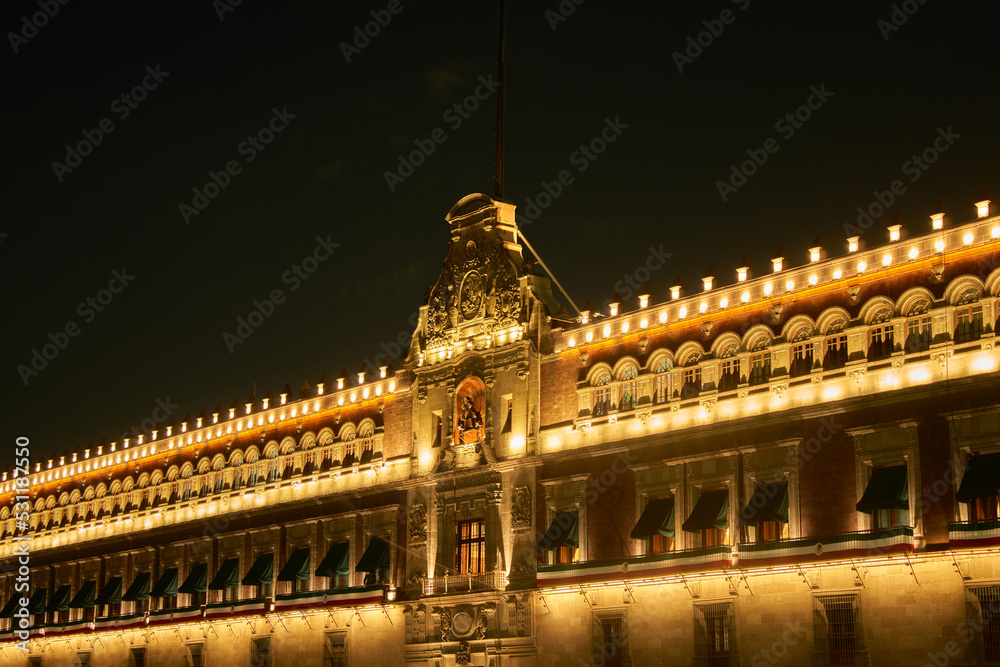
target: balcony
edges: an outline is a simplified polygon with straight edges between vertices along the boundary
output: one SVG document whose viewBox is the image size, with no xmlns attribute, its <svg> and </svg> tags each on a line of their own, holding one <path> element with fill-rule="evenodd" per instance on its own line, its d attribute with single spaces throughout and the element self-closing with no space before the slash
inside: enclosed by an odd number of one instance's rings
<svg viewBox="0 0 1000 667">
<path fill-rule="evenodd" d="M 914 549 L 913 529 L 909 527 L 900 527 L 890 529 L 847 533 L 831 536 L 821 536 L 781 541 L 738 545 L 738 563 L 740 567 L 762 567 L 831 559 L 878 556 L 901 552 L 913 553 Z"/>
<path fill-rule="evenodd" d="M 495 571 L 486 573 L 449 575 L 433 578 L 424 579 L 424 596 L 432 596 L 475 592 L 482 591 L 505 590 L 508 583 L 507 575 L 501 571 Z"/>
<path fill-rule="evenodd" d="M 957 522 L 949 524 L 949 547 L 954 548 L 970 548 L 996 546 L 1000 545 L 1000 520 L 980 522 Z"/>
<path fill-rule="evenodd" d="M 690 572 L 732 567 L 733 557 L 732 547 L 727 545 L 685 550 L 653 555 L 538 567 L 537 581 L 538 587 L 552 587 L 615 580 L 648 578 L 670 576 Z"/>
</svg>

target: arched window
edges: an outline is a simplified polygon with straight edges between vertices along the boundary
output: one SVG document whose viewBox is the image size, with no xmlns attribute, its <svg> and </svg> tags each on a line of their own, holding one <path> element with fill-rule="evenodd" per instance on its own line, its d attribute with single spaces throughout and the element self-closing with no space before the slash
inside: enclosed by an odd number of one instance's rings
<svg viewBox="0 0 1000 667">
<path fill-rule="evenodd" d="M 249 451 L 246 458 L 247 470 L 247 486 L 254 486 L 257 484 L 258 476 L 258 468 L 257 464 L 258 460 L 258 455 L 256 451 Z"/>
<path fill-rule="evenodd" d="M 847 340 L 847 336 L 844 330 L 846 323 L 843 319 L 837 319 L 828 327 L 826 337 L 824 341 L 824 349 L 823 366 L 824 370 L 829 370 L 843 368 L 846 364 L 848 355 Z"/>
<path fill-rule="evenodd" d="M 771 373 L 771 362 L 770 341 L 766 336 L 761 336 L 754 342 L 750 359 L 749 385 L 753 386 L 769 382 Z"/>
<path fill-rule="evenodd" d="M 685 360 L 683 375 L 683 382 L 681 390 L 681 399 L 687 399 L 696 397 L 700 394 L 701 388 L 701 371 L 700 364 L 701 356 L 697 353 L 690 353 Z"/>
<path fill-rule="evenodd" d="M 341 439 L 344 444 L 344 453 L 342 465 L 346 466 L 351 465 L 357 461 L 357 453 L 356 432 L 352 426 L 350 428 L 342 430 L 340 435 Z"/>
<path fill-rule="evenodd" d="M 736 389 L 739 383 L 740 375 L 740 364 L 737 355 L 739 347 L 737 343 L 732 342 L 725 345 L 719 355 L 722 360 L 721 364 L 718 388 L 720 392 L 730 391 Z"/>
<path fill-rule="evenodd" d="M 958 301 L 956 312 L 956 326 L 954 337 L 955 343 L 964 343 L 980 338 L 983 332 L 983 315 L 982 306 L 979 302 L 980 296 L 979 290 L 973 287 L 969 287 L 962 292 Z"/>
<path fill-rule="evenodd" d="M 665 357 L 659 360 L 654 370 L 655 374 L 654 400 L 657 404 L 661 404 L 669 400 L 672 395 L 672 376 L 670 372 L 672 369 L 672 364 L 669 358 Z"/>
<path fill-rule="evenodd" d="M 621 393 L 620 410 L 632 410 L 638 405 L 637 384 L 637 368 L 634 366 L 628 366 L 623 371 L 621 375 Z"/>
<path fill-rule="evenodd" d="M 607 414 L 610 408 L 611 394 L 611 389 L 609 385 L 611 381 L 611 374 L 606 371 L 599 373 L 594 381 L 595 391 L 594 395 L 595 397 L 593 411 L 593 416 L 603 416 Z"/>
<path fill-rule="evenodd" d="M 920 299 L 912 304 L 907 313 L 907 335 L 905 347 L 905 353 L 923 352 L 929 350 L 931 339 L 931 317 L 929 313 L 929 302 L 925 299 Z"/>
<path fill-rule="evenodd" d="M 893 350 L 893 328 L 890 321 L 891 313 L 888 308 L 882 308 L 877 311 L 870 320 L 869 333 L 868 358 L 870 362 L 889 358 Z"/>
</svg>

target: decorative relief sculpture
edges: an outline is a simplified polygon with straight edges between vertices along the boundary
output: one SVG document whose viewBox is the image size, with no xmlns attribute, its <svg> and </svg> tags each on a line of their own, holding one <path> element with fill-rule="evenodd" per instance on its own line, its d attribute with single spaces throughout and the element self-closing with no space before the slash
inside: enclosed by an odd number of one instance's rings
<svg viewBox="0 0 1000 667">
<path fill-rule="evenodd" d="M 408 534 L 409 543 L 415 545 L 425 543 L 427 538 L 427 525 L 426 508 L 424 504 L 420 503 L 416 503 L 411 508 L 409 517 Z"/>
<path fill-rule="evenodd" d="M 532 523 L 532 495 L 528 486 L 518 486 L 513 490 L 511 513 L 512 528 L 530 528 Z"/>
</svg>

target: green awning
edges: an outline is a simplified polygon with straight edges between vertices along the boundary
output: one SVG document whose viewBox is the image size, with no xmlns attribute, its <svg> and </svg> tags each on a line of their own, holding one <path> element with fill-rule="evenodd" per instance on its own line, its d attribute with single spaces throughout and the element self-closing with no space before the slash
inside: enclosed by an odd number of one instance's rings
<svg viewBox="0 0 1000 667">
<path fill-rule="evenodd" d="M 339 542 L 331 545 L 326 555 L 314 573 L 318 576 L 333 577 L 339 575 L 348 575 L 350 571 L 349 568 L 349 542 Z"/>
<path fill-rule="evenodd" d="M 249 570 L 242 580 L 242 584 L 253 586 L 271 583 L 273 574 L 273 553 L 263 553 L 258 556 Z"/>
<path fill-rule="evenodd" d="M 752 526 L 764 521 L 772 521 L 780 523 L 788 523 L 788 481 L 759 483 L 747 505 L 739 516 L 743 524 Z"/>
<path fill-rule="evenodd" d="M 176 597 L 178 593 L 178 568 L 167 568 L 157 581 L 150 594 L 151 597 Z"/>
<path fill-rule="evenodd" d="M 877 510 L 896 509 L 909 510 L 908 495 L 908 485 L 907 466 L 898 466 L 879 468 L 873 470 L 867 486 L 861 499 L 856 505 L 857 511 L 870 514 Z"/>
<path fill-rule="evenodd" d="M 373 537 L 357 565 L 354 571 L 361 572 L 376 572 L 380 570 L 388 570 L 390 562 L 390 545 L 383 539 L 379 537 Z"/>
<path fill-rule="evenodd" d="M 148 571 L 136 575 L 132 583 L 123 596 L 121 600 L 128 601 L 142 601 L 150 598 L 150 585 L 151 575 Z"/>
<path fill-rule="evenodd" d="M 0 612 L 0 619 L 12 618 L 20 603 L 21 596 L 19 594 L 15 593 L 10 599 Z"/>
<path fill-rule="evenodd" d="M 29 601 L 28 609 L 31 614 L 41 614 L 45 612 L 47 608 L 46 603 L 46 599 L 47 589 L 43 588 L 33 593 Z"/>
<path fill-rule="evenodd" d="M 95 604 L 96 583 L 93 579 L 84 583 L 76 595 L 70 603 L 70 608 L 92 608 Z"/>
<path fill-rule="evenodd" d="M 50 612 L 61 611 L 65 611 L 70 608 L 71 590 L 69 585 L 64 585 L 59 587 L 44 610 Z"/>
<path fill-rule="evenodd" d="M 688 519 L 683 524 L 682 529 L 687 532 L 699 532 L 703 530 L 714 529 L 725 530 L 728 526 L 728 513 L 729 491 L 723 488 L 722 490 L 708 491 L 702 493 Z"/>
<path fill-rule="evenodd" d="M 575 548 L 579 547 L 579 510 L 572 510 L 557 513 L 542 539 L 538 543 L 537 548 L 541 551 L 553 550 L 562 547 Z"/>
<path fill-rule="evenodd" d="M 310 549 L 308 547 L 296 549 L 292 554 L 277 576 L 277 581 L 285 581 L 308 580 L 310 575 L 309 569 L 310 559 Z"/>
<path fill-rule="evenodd" d="M 986 498 L 1000 495 L 1000 453 L 976 455 L 970 458 L 955 499 L 960 502 L 969 503 L 978 498 Z"/>
<path fill-rule="evenodd" d="M 239 585 L 239 558 L 233 558 L 225 560 L 217 573 L 207 587 L 211 590 L 225 590 L 230 588 L 234 588 Z"/>
<path fill-rule="evenodd" d="M 191 567 L 189 574 L 182 584 L 177 590 L 181 593 L 193 594 L 199 592 L 206 592 L 208 583 L 207 574 L 207 563 L 197 563 Z"/>
<path fill-rule="evenodd" d="M 122 599 L 122 577 L 111 577 L 102 589 L 94 603 L 97 605 L 119 604 Z"/>
<path fill-rule="evenodd" d="M 634 539 L 645 539 L 657 534 L 667 537 L 674 537 L 675 533 L 674 514 L 674 500 L 671 496 L 667 498 L 654 498 L 649 501 L 630 535 Z"/>
</svg>

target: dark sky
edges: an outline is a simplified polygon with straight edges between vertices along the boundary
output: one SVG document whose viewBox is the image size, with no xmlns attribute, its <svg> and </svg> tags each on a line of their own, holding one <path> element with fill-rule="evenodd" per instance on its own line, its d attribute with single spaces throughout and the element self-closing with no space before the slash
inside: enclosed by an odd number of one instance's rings
<svg viewBox="0 0 1000 667">
<path fill-rule="evenodd" d="M 3 4 L 4 145 L 0 264 L 5 311 L 0 369 L 0 467 L 10 466 L 15 436 L 28 435 L 35 459 L 118 435 L 168 404 L 176 419 L 266 391 L 355 370 L 412 327 L 411 319 L 447 250 L 446 212 L 468 192 L 493 192 L 494 95 L 479 82 L 495 72 L 497 15 L 491 2 L 402 2 L 393 16 L 382 2 L 149 2 L 65 4 L 37 30 L 23 26 L 40 4 L 18 0 Z M 673 256 L 649 279 L 660 301 L 678 273 L 694 288 L 711 263 L 721 284 L 730 283 L 743 253 L 762 272 L 780 243 L 793 266 L 802 263 L 816 233 L 834 255 L 843 252 L 844 227 L 898 178 L 905 189 L 869 229 L 870 244 L 884 242 L 884 228 L 897 210 L 916 233 L 924 232 L 938 199 L 957 222 L 968 220 L 984 186 L 998 187 L 997 58 L 990 35 L 1000 16 L 1000 3 L 905 2 L 896 11 L 890 2 L 739 2 L 626 4 L 589 0 L 557 23 L 558 2 L 508 2 L 505 196 L 521 209 L 566 169 L 569 183 L 525 229 L 528 238 L 577 301 L 603 302 L 648 259 L 651 247 Z M 242 344 L 223 337 L 276 289 L 285 298 Z M 390 189 L 385 174 L 432 135 L 443 139 L 413 172 Z M 197 215 L 180 211 L 232 160 L 238 170 Z M 724 199 L 718 186 L 749 151 L 768 160 Z M 288 271 L 316 250 L 319 238 L 338 245 L 304 282 Z M 391 18 L 363 48 L 344 51 L 375 11 Z M 37 374 L 21 375 L 53 337 L 63 345 Z M 478 90 L 485 100 L 463 118 L 450 109 Z M 577 151 L 602 134 L 615 139 L 592 159 Z M 273 122 L 280 130 L 267 145 L 243 143 Z M 935 161 L 924 170 L 907 161 L 929 148 Z M 783 121 L 814 96 L 803 123 Z M 116 271 L 125 275 L 125 286 L 103 294 Z M 84 143 L 79 161 L 66 150 Z"/>
</svg>

